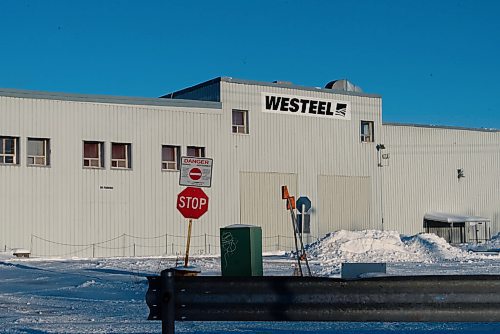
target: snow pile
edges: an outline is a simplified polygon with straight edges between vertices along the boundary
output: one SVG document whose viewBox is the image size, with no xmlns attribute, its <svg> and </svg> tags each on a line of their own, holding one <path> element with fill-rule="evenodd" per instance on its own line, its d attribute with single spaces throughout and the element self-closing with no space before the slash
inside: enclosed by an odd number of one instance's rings
<svg viewBox="0 0 500 334">
<path fill-rule="evenodd" d="M 409 250 L 424 257 L 424 262 L 432 262 L 430 263 L 446 261 L 465 261 L 480 258 L 480 257 L 448 244 L 446 240 L 434 234 L 424 233 L 413 236 L 400 238 L 402 241 Z"/>
<path fill-rule="evenodd" d="M 496 234 L 498 235 L 493 236 L 491 240 L 487 242 L 489 249 L 500 250 L 500 233 Z"/>
<path fill-rule="evenodd" d="M 494 236 L 488 241 L 484 243 L 478 244 L 474 244 L 466 245 L 466 248 L 469 250 L 483 252 L 499 252 L 500 250 L 500 233 L 498 233 L 498 234 Z"/>
<path fill-rule="evenodd" d="M 448 244 L 444 239 L 432 234 L 423 233 L 412 236 L 402 236 L 396 231 L 381 231 L 375 230 L 353 231 L 342 230 L 329 234 L 324 238 L 308 246 L 306 250 L 310 259 L 321 267 L 319 275 L 330 275 L 339 271 L 340 264 L 344 262 L 359 262 L 374 263 L 379 262 L 392 263 L 407 262 L 430 263 L 445 262 L 449 261 L 466 262 L 483 257 L 454 247 Z"/>
<path fill-rule="evenodd" d="M 11 259 L 16 257 L 14 256 L 12 251 L 10 250 L 8 251 L 0 251 L 0 260 Z"/>
</svg>

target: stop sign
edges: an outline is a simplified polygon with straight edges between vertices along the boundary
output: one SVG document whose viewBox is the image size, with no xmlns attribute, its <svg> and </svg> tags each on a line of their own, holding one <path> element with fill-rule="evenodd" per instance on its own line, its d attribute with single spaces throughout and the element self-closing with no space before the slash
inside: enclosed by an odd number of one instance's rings
<svg viewBox="0 0 500 334">
<path fill-rule="evenodd" d="M 197 219 L 201 217 L 208 209 L 208 197 L 202 189 L 193 187 L 187 187 L 177 195 L 177 208 L 184 217 L 190 219 Z"/>
</svg>

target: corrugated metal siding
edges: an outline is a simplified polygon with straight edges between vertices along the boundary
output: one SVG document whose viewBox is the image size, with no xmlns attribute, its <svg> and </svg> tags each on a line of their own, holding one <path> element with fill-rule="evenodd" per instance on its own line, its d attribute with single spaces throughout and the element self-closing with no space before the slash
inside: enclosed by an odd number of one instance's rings
<svg viewBox="0 0 500 334">
<path fill-rule="evenodd" d="M 156 255 L 184 252 L 187 224 L 175 208 L 176 195 L 183 188 L 178 185 L 178 172 L 161 172 L 161 144 L 180 145 L 185 153 L 187 145 L 206 146 L 206 155 L 215 159 L 211 189 L 205 189 L 210 198 L 209 212 L 193 225 L 192 254 L 207 252 L 218 253 L 219 227 L 241 222 L 240 209 L 241 198 L 240 173 L 276 173 L 295 176 L 295 196 L 308 195 L 313 203 L 312 230 L 320 224 L 318 175 L 340 175 L 348 177 L 366 177 L 370 182 L 372 210 L 366 224 L 372 228 L 379 228 L 380 214 L 378 202 L 379 195 L 375 143 L 360 144 L 360 120 L 374 120 L 376 137 L 381 132 L 380 121 L 381 99 L 373 97 L 348 96 L 303 90 L 221 82 L 222 110 L 80 102 L 4 97 L 0 98 L 0 134 L 22 137 L 21 166 L 0 166 L 1 190 L 0 194 L 2 218 L 0 242 L 7 247 L 32 248 L 35 255 L 80 256 Z M 261 91 L 293 95 L 346 100 L 352 102 L 352 120 L 348 121 L 290 115 L 269 114 L 261 112 Z M 26 137 L 42 137 L 51 139 L 51 168 L 26 167 Z M 106 143 L 106 168 L 102 170 L 82 169 L 82 140 L 98 140 Z M 110 142 L 132 143 L 133 167 L 131 171 L 110 170 Z M 250 134 L 244 135 L 231 133 L 232 109 L 248 109 Z M 275 236 L 288 228 L 273 226 L 263 237 Z M 264 212 L 248 212 L 244 217 L 250 221 L 258 221 Z M 113 187 L 108 191 L 100 186 Z"/>
<path fill-rule="evenodd" d="M 354 96 L 280 88 L 222 82 L 222 98 L 224 113 L 230 116 L 232 108 L 249 110 L 249 135 L 232 134 L 230 145 L 232 152 L 231 158 L 233 171 L 290 173 L 297 175 L 297 196 L 306 195 L 311 199 L 314 213 L 311 218 L 311 229 L 315 237 L 322 237 L 323 230 L 316 236 L 317 226 L 325 224 L 320 219 L 318 203 L 321 201 L 318 189 L 318 175 L 338 175 L 360 177 L 367 177 L 371 184 L 369 188 L 371 201 L 373 205 L 365 226 L 372 228 L 380 228 L 379 181 L 379 177 L 374 177 L 377 172 L 377 159 L 375 146 L 379 139 L 381 111 L 381 100 L 377 98 Z M 349 121 L 300 116 L 265 113 L 261 111 L 261 91 L 276 93 L 351 101 L 352 105 L 352 119 Z M 375 132 L 375 143 L 360 143 L 360 120 L 374 120 Z M 231 120 L 228 116 L 227 123 L 229 128 Z M 351 226 L 350 222 L 344 226 Z"/>
<path fill-rule="evenodd" d="M 88 256 L 135 255 L 157 254 L 179 252 L 185 247 L 185 222 L 175 208 L 176 196 L 181 189 L 178 185 L 179 172 L 161 172 L 161 144 L 181 145 L 185 154 L 187 144 L 205 146 L 208 154 L 216 160 L 221 168 L 214 171 L 213 180 L 217 183 L 221 178 L 220 171 L 227 168 L 221 156 L 223 143 L 229 140 L 229 135 L 212 136 L 220 132 L 221 110 L 130 106 L 48 100 L 0 98 L 0 135 L 20 136 L 21 140 L 21 166 L 0 166 L 0 178 L 2 182 L 0 211 L 2 215 L 0 242 L 5 247 L 32 248 L 35 255 Z M 227 221 L 221 186 L 206 190 L 211 198 L 211 211 L 194 227 L 193 252 L 205 251 L 205 231 L 216 231 L 221 221 Z M 26 167 L 26 137 L 51 138 L 51 167 Z M 105 142 L 105 170 L 82 169 L 82 140 L 96 140 Z M 132 143 L 133 170 L 110 170 L 110 142 Z M 218 244 L 216 237 L 209 240 L 213 247 Z M 106 186 L 114 188 L 106 191 L 100 186 Z"/>
<path fill-rule="evenodd" d="M 240 194 L 241 217 L 240 222 L 243 224 L 261 226 L 264 238 L 263 243 L 263 251 L 279 250 L 289 250 L 294 247 L 292 222 L 289 211 L 286 210 L 286 203 L 281 197 L 281 186 L 286 185 L 291 193 L 296 193 L 297 185 L 297 174 L 267 173 L 256 173 L 242 172 L 240 175 Z"/>
<path fill-rule="evenodd" d="M 500 133 L 450 129 L 384 125 L 383 127 L 386 152 L 390 154 L 389 165 L 380 169 L 383 174 L 384 212 L 387 228 L 408 233 L 415 233 L 423 231 L 423 217 L 426 212 L 434 211 L 487 217 L 492 220 L 492 233 L 498 232 L 500 224 L 500 157 Z M 465 178 L 458 179 L 457 172 L 459 168 L 464 170 Z"/>
<path fill-rule="evenodd" d="M 330 176 L 320 175 L 318 178 L 318 186 L 320 202 L 318 208 L 321 224 L 319 227 L 318 235 L 323 235 L 329 232 L 343 229 L 350 230 L 355 230 L 374 229 L 371 219 L 372 215 L 371 181 L 370 177 L 362 177 Z"/>
</svg>

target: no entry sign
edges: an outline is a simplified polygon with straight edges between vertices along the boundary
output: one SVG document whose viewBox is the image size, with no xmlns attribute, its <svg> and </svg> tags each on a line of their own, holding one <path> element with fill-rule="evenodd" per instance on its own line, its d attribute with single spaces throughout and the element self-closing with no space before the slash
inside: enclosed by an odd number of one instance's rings
<svg viewBox="0 0 500 334">
<path fill-rule="evenodd" d="M 177 195 L 177 208 L 184 217 L 188 219 L 196 219 L 200 218 L 203 214 L 207 212 L 208 208 L 208 201 L 209 199 L 202 189 L 193 187 L 187 187 Z"/>
<path fill-rule="evenodd" d="M 180 175 L 179 184 L 184 186 L 203 187 L 211 187 L 211 181 L 213 160 L 209 158 L 183 157 L 181 157 L 181 168 Z"/>
<path fill-rule="evenodd" d="M 198 181 L 202 176 L 202 172 L 200 168 L 194 167 L 192 168 L 191 168 L 188 175 L 190 179 L 194 181 Z"/>
</svg>

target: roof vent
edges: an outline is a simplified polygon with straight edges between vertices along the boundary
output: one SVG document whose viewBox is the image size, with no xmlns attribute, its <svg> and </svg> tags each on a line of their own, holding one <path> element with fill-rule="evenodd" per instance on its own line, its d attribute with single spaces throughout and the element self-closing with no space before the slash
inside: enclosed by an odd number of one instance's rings
<svg viewBox="0 0 500 334">
<path fill-rule="evenodd" d="M 342 79 L 340 80 L 335 80 L 330 82 L 326 84 L 325 88 L 335 90 L 363 93 L 362 89 L 346 79 Z"/>
<path fill-rule="evenodd" d="M 274 82 L 273 80 L 273 83 L 283 85 L 292 85 L 292 82 L 288 81 L 275 80 Z"/>
</svg>

